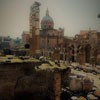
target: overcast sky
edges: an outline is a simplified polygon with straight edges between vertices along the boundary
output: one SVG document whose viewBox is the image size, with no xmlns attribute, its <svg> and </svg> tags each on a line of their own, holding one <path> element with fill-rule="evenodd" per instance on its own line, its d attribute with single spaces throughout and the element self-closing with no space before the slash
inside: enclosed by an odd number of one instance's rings
<svg viewBox="0 0 100 100">
<path fill-rule="evenodd" d="M 100 19 L 98 18 L 97 17 L 98 13 L 100 13 L 100 0 L 0 0 L 0 35 L 10 35 L 10 36 L 15 38 L 16 37 L 20 37 L 23 31 L 29 31 L 29 20 L 30 6 L 35 2 L 33 1 L 38 1 L 41 3 L 40 10 L 40 19 L 42 19 L 45 14 L 47 8 L 49 9 L 49 13 L 50 15 L 53 19 L 55 24 L 55 28 L 57 28 L 61 27 L 65 29 L 65 35 L 68 36 L 74 36 L 74 35 L 79 33 L 81 29 L 82 30 L 87 30 L 90 28 L 94 30 L 100 31 Z"/>
</svg>

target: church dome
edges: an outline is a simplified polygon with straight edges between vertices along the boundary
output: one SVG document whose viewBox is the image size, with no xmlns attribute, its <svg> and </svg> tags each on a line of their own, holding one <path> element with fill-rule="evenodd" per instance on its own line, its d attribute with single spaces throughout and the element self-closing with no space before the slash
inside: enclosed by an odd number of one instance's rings
<svg viewBox="0 0 100 100">
<path fill-rule="evenodd" d="M 44 29 L 53 29 L 54 25 L 54 22 L 51 16 L 49 16 L 49 12 L 47 8 L 46 15 L 47 16 L 44 16 L 41 22 L 41 28 Z"/>
</svg>

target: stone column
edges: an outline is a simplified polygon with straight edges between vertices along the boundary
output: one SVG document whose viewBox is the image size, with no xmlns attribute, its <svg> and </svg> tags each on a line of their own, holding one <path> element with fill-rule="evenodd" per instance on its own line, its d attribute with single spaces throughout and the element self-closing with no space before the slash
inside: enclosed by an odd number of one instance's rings
<svg viewBox="0 0 100 100">
<path fill-rule="evenodd" d="M 54 90 L 55 100 L 60 100 L 61 87 L 61 75 L 60 71 L 57 70 L 59 69 L 57 69 L 54 74 Z"/>
<path fill-rule="evenodd" d="M 66 56 L 65 49 L 64 47 L 63 54 L 63 60 L 65 64 L 66 61 Z"/>
<path fill-rule="evenodd" d="M 75 62 L 77 62 L 77 47 L 75 47 L 74 52 L 75 52 L 74 55 Z"/>
</svg>

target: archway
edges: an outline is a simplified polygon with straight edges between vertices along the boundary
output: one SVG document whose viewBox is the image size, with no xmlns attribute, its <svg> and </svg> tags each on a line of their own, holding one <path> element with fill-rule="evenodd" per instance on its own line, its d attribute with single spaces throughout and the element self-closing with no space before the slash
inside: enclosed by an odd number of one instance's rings
<svg viewBox="0 0 100 100">
<path fill-rule="evenodd" d="M 60 60 L 63 60 L 63 53 L 60 53 Z"/>
<path fill-rule="evenodd" d="M 75 53 L 74 55 L 75 52 L 73 47 L 72 54 L 72 62 L 75 62 L 75 55 L 74 57 Z"/>
<path fill-rule="evenodd" d="M 72 45 L 70 46 L 71 52 L 70 50 L 71 55 L 70 53 L 71 57 L 71 61 L 74 62 L 75 62 L 75 49 L 74 45 Z"/>
<path fill-rule="evenodd" d="M 97 58 L 96 64 L 99 65 L 100 65 L 100 53 L 98 54 L 96 60 Z"/>
<path fill-rule="evenodd" d="M 99 48 L 95 48 L 94 54 L 95 60 L 95 64 L 100 65 L 100 48 L 98 47 Z"/>
<path fill-rule="evenodd" d="M 85 47 L 85 59 L 86 63 L 90 63 L 91 50 L 91 47 L 88 43 Z"/>
</svg>

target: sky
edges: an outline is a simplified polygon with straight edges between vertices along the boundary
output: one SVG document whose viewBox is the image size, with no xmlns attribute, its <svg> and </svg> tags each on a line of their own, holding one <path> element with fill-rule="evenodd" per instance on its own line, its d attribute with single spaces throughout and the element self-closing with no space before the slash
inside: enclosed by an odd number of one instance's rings
<svg viewBox="0 0 100 100">
<path fill-rule="evenodd" d="M 54 22 L 54 28 L 57 29 L 60 27 L 64 28 L 65 32 L 65 36 L 69 36 L 72 37 L 76 34 L 79 34 L 80 30 L 88 30 L 90 27 L 93 31 L 94 30 L 100 31 L 100 19 L 96 17 L 100 12 L 100 0 L 0 0 L 0 36 L 8 36 L 8 35 L 14 38 L 19 37 L 22 35 L 23 31 L 29 31 L 29 20 L 30 6 L 36 1 L 40 2 L 41 3 L 40 10 L 40 20 L 44 17 L 46 12 L 47 8 L 49 9 L 49 15 L 53 18 Z"/>
</svg>

